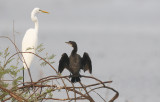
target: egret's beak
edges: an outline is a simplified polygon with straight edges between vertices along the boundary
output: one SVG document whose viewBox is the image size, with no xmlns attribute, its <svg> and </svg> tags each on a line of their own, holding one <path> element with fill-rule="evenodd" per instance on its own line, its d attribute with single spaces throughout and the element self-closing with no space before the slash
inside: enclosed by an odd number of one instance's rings
<svg viewBox="0 0 160 102">
<path fill-rule="evenodd" d="M 43 10 L 39 10 L 43 13 L 50 13 L 48 12 Z"/>
</svg>

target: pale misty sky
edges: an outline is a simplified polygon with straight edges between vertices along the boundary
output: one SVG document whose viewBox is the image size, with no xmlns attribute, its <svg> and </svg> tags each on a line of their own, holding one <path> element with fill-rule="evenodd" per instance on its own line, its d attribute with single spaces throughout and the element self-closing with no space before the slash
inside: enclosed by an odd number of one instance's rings
<svg viewBox="0 0 160 102">
<path fill-rule="evenodd" d="M 160 97 L 160 77 L 159 73 L 160 69 L 160 10 L 160 0 L 47 0 L 43 1 L 37 0 L 29 0 L 25 1 L 19 0 L 0 0 L 0 36 L 4 35 L 12 37 L 12 31 L 13 19 L 15 23 L 15 30 L 18 34 L 16 32 L 16 41 L 19 48 L 21 49 L 21 41 L 27 29 L 34 27 L 34 25 L 30 18 L 30 13 L 34 7 L 38 7 L 51 13 L 49 14 L 38 14 L 39 26 L 39 44 L 43 43 L 48 53 L 52 53 L 56 54 L 54 67 L 57 68 L 58 64 L 61 54 L 65 52 L 69 54 L 72 49 L 63 42 L 73 40 L 77 42 L 79 48 L 78 52 L 81 56 L 85 51 L 88 52 L 91 57 L 93 64 L 93 76 L 94 76 L 104 81 L 109 80 L 113 80 L 113 83 L 109 86 L 111 86 L 119 91 L 120 95 L 118 99 L 114 102 L 159 102 L 160 100 L 159 95 Z M 5 40 L 1 39 L 0 43 L 0 51 L 7 47 L 12 45 Z M 53 75 L 52 70 L 48 69 L 38 69 L 44 76 Z M 38 63 L 32 63 L 32 69 L 34 73 L 36 70 L 38 70 L 33 68 L 39 66 L 39 59 L 33 60 Z M 64 71 L 63 75 L 69 75 L 68 71 Z M 38 80 L 38 73 L 35 73 Z M 85 73 L 86 76 L 91 74 Z"/>
</svg>

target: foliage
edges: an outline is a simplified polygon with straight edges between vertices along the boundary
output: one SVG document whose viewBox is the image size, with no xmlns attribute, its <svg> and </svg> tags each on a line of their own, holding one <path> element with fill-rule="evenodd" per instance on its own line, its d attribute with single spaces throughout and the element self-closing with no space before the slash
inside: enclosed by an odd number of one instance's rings
<svg viewBox="0 0 160 102">
<path fill-rule="evenodd" d="M 13 66 L 12 64 L 14 63 L 11 64 L 12 61 L 16 59 L 14 58 L 12 58 L 8 59 L 9 55 L 10 57 L 9 47 L 8 47 L 2 52 L 0 52 L 0 59 L 1 57 L 0 64 L 0 86 L 4 88 L 8 88 L 11 87 L 17 88 L 16 87 L 19 82 L 20 81 L 22 80 L 22 76 L 18 76 L 18 73 L 23 69 L 18 68 L 19 60 L 18 58 L 16 62 Z M 0 96 L 5 96 L 9 95 L 9 94 L 5 92 L 6 93 L 0 92 Z M 3 99 L 5 99 L 4 97 Z"/>
<path fill-rule="evenodd" d="M 18 75 L 18 73 L 20 73 L 23 69 L 24 68 L 19 68 L 20 59 L 19 57 L 15 58 L 11 55 L 9 51 L 9 47 L 7 47 L 4 51 L 0 52 L 0 60 L 1 58 L 0 63 L 0 87 L 8 89 L 9 88 L 11 90 L 17 90 L 22 83 L 22 81 L 23 77 Z M 29 101 L 34 101 L 32 100 L 36 99 L 36 94 L 32 95 L 33 96 L 30 96 L 30 87 L 26 92 L 21 95 L 24 97 L 30 97 L 28 100 Z M 0 92 L 0 100 L 3 101 L 7 99 L 9 95 L 9 93 L 4 91 L 5 90 L 1 91 Z M 48 53 L 46 53 L 46 57 L 43 58 L 48 61 L 51 64 L 55 62 L 51 61 L 54 57 L 54 55 L 48 56 Z M 36 48 L 36 52 L 41 53 L 46 48 L 43 48 L 43 44 L 41 44 Z M 43 93 L 45 92 L 46 94 L 49 93 L 49 97 L 52 97 L 52 94 L 49 88 L 46 88 L 44 92 Z M 25 90 L 18 90 L 18 91 L 15 92 L 18 93 L 16 92 L 21 93 Z M 46 65 L 46 62 L 42 62 L 41 65 L 44 66 Z M 16 102 L 15 98 L 14 98 L 9 99 Z M 43 83 L 41 84 L 44 85 L 47 83 L 47 82 Z M 29 50 L 30 50 L 30 48 L 26 49 Z M 38 95 L 38 92 L 37 94 Z"/>
</svg>

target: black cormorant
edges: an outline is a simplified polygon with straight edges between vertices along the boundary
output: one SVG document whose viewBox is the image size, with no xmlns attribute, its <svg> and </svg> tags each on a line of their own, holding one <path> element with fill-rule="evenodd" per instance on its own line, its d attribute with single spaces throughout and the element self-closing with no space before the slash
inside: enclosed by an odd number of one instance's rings
<svg viewBox="0 0 160 102">
<path fill-rule="evenodd" d="M 61 58 L 59 62 L 59 65 L 58 72 L 62 73 L 62 72 L 64 69 L 65 68 L 69 70 L 71 74 L 71 81 L 72 83 L 81 81 L 80 78 L 80 69 L 84 70 L 84 72 L 87 70 L 89 70 L 90 73 L 92 73 L 92 65 L 91 60 L 88 54 L 89 53 L 84 52 L 82 59 L 81 57 L 78 53 L 77 55 L 77 46 L 76 42 L 72 41 L 68 41 L 70 42 L 65 42 L 68 44 L 72 46 L 73 48 L 72 52 L 71 53 L 70 57 L 67 57 L 69 56 L 65 53 L 63 53 Z"/>
</svg>

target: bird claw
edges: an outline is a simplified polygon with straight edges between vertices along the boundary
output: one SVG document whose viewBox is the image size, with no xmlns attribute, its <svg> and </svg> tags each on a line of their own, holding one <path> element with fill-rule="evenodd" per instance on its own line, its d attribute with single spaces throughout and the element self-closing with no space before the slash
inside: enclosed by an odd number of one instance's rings
<svg viewBox="0 0 160 102">
<path fill-rule="evenodd" d="M 70 73 L 69 78 L 69 79 L 73 77 L 72 76 Z"/>
<path fill-rule="evenodd" d="M 83 76 L 79 75 L 80 78 Z"/>
</svg>

